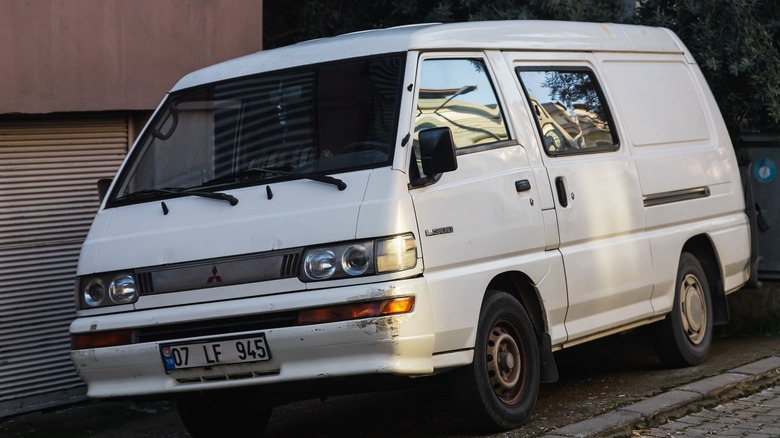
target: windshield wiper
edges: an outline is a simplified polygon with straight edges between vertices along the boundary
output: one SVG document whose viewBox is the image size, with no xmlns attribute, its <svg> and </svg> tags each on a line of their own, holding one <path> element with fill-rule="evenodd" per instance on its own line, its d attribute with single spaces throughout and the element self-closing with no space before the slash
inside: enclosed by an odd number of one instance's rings
<svg viewBox="0 0 780 438">
<path fill-rule="evenodd" d="M 345 190 L 347 186 L 343 180 L 328 175 L 308 174 L 300 174 L 274 168 L 250 168 L 245 170 L 246 172 L 261 173 L 261 172 L 288 176 L 298 177 L 324 183 L 333 185 L 337 187 L 339 191 Z"/>
<path fill-rule="evenodd" d="M 339 191 L 343 191 L 347 186 L 345 182 L 340 179 L 328 175 L 308 174 L 295 173 L 288 170 L 292 169 L 288 166 L 278 166 L 280 167 L 262 168 L 248 168 L 205 182 L 203 186 L 211 185 L 228 181 L 236 181 L 242 178 L 254 176 L 275 175 L 297 177 L 333 185 L 337 187 Z"/>
<path fill-rule="evenodd" d="M 204 187 L 217 184 L 229 182 L 238 182 L 243 179 L 258 176 L 263 176 L 271 174 L 277 174 L 281 172 L 287 172 L 293 168 L 286 166 L 278 166 L 280 167 L 264 168 L 250 168 L 244 169 L 209 180 L 200 185 Z"/>
<path fill-rule="evenodd" d="M 177 187 L 169 187 L 167 188 L 159 188 L 147 189 L 136 192 L 117 198 L 117 200 L 125 200 L 152 196 L 162 194 L 179 194 L 189 196 L 196 196 L 229 202 L 232 207 L 238 204 L 238 199 L 231 195 L 225 193 L 217 192 L 200 191 Z"/>
</svg>

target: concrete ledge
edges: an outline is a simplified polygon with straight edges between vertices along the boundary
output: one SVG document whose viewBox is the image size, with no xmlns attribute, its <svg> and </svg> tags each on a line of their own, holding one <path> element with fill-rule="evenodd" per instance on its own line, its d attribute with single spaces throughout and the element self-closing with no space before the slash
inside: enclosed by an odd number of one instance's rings
<svg viewBox="0 0 780 438">
<path fill-rule="evenodd" d="M 644 418 L 650 418 L 654 417 L 660 413 L 679 408 L 685 406 L 702 398 L 702 395 L 694 392 L 675 389 L 670 391 L 618 409 L 620 411 L 625 411 L 638 413 Z"/>
<path fill-rule="evenodd" d="M 730 372 L 754 375 L 763 374 L 780 368 L 780 357 L 773 356 L 755 362 L 750 364 L 746 365 L 730 370 Z"/>
<path fill-rule="evenodd" d="M 727 388 L 735 385 L 741 382 L 755 378 L 755 374 L 729 372 L 720 375 L 714 376 L 695 382 L 678 387 L 679 390 L 694 392 L 705 396 L 708 395 L 712 395 L 722 391 Z"/>
<path fill-rule="evenodd" d="M 637 423 L 644 420 L 649 421 L 662 414 L 676 410 L 715 394 L 722 392 L 742 382 L 756 380 L 771 373 L 780 371 L 780 357 L 774 356 L 730 370 L 728 372 L 678 387 L 669 391 L 617 409 L 611 412 L 555 429 L 541 438 L 581 438 L 595 436 Z"/>
</svg>

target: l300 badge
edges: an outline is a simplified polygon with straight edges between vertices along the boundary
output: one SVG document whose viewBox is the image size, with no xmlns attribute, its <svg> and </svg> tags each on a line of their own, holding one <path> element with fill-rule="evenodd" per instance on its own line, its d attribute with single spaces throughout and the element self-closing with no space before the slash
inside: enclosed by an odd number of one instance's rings
<svg viewBox="0 0 780 438">
<path fill-rule="evenodd" d="M 453 233 L 454 230 L 452 226 L 446 226 L 448 227 L 435 228 L 431 230 L 425 230 L 425 235 L 428 236 L 435 236 L 437 235 Z"/>
</svg>

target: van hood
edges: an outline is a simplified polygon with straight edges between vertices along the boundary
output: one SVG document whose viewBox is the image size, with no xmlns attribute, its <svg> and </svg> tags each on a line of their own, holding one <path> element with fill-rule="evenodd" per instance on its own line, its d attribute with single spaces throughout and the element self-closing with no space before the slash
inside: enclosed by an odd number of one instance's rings
<svg viewBox="0 0 780 438">
<path fill-rule="evenodd" d="M 224 201 L 192 196 L 164 200 L 167 215 L 160 200 L 101 210 L 96 217 L 82 251 L 77 274 L 130 269 L 254 253 L 316 244 L 354 239 L 361 204 L 363 200 L 371 170 L 338 175 L 348 186 L 343 192 L 333 185 L 302 179 L 223 191 L 236 197 L 240 202 L 234 206 Z"/>
</svg>

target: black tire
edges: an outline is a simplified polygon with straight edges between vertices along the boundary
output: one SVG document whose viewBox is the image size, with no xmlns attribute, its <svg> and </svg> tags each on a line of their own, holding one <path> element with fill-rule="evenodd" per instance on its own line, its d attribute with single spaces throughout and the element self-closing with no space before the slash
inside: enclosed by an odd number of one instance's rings
<svg viewBox="0 0 780 438">
<path fill-rule="evenodd" d="M 536 402 L 540 381 L 540 360 L 537 340 L 529 317 L 519 302 L 507 293 L 499 291 L 488 291 L 481 310 L 472 364 L 458 369 L 451 373 L 456 396 L 465 416 L 471 421 L 469 425 L 480 431 L 498 431 L 516 428 L 530 417 Z"/>
<path fill-rule="evenodd" d="M 177 396 L 176 403 L 179 416 L 186 429 L 193 438 L 227 437 L 260 437 L 268 425 L 273 407 L 246 391 L 206 391 L 201 392 L 186 393 Z"/>
<path fill-rule="evenodd" d="M 655 325 L 654 346 L 659 357 L 664 364 L 671 367 L 681 367 L 697 365 L 703 362 L 708 356 L 712 341 L 713 323 L 713 311 L 709 286 L 704 270 L 696 257 L 689 253 L 682 253 L 677 274 L 674 302 L 672 310 L 665 319 Z"/>
</svg>

